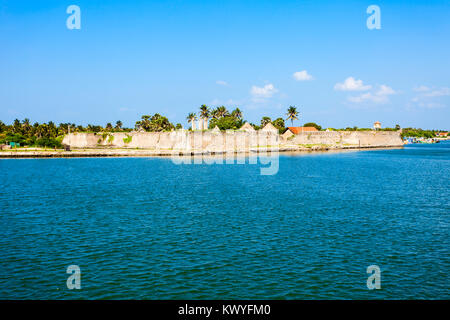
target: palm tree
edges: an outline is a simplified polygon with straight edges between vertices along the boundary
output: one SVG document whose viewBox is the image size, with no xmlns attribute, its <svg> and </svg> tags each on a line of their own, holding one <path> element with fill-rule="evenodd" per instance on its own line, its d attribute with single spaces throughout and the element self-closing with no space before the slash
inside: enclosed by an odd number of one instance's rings
<svg viewBox="0 0 450 320">
<path fill-rule="evenodd" d="M 31 135 L 36 136 L 37 134 L 37 130 L 39 126 L 39 123 L 35 122 L 31 127 L 30 131 L 31 133 Z"/>
<path fill-rule="evenodd" d="M 13 123 L 13 132 L 16 133 L 20 133 L 22 128 L 22 126 L 19 120 L 17 119 L 15 119 Z"/>
<path fill-rule="evenodd" d="M 210 109 L 205 105 L 201 105 L 200 110 L 200 117 L 203 121 L 201 123 L 201 127 L 198 129 L 202 130 L 207 128 L 208 119 L 210 118 Z"/>
<path fill-rule="evenodd" d="M 242 117 L 242 111 L 238 108 L 237 108 L 233 110 L 231 114 L 231 115 L 237 119 L 239 119 L 239 121 Z"/>
<path fill-rule="evenodd" d="M 294 120 L 298 120 L 299 112 L 298 112 L 296 107 L 294 106 L 290 106 L 287 111 L 287 114 L 285 115 L 289 116 L 285 119 L 288 120 L 290 119 L 291 121 L 292 126 L 293 126 L 293 122 Z"/>
<path fill-rule="evenodd" d="M 44 131 L 42 125 L 41 125 L 37 123 L 35 123 L 34 127 L 35 129 L 35 133 L 38 138 L 41 138 Z M 36 125 L 37 124 L 37 127 Z"/>
<path fill-rule="evenodd" d="M 224 117 L 229 115 L 228 111 L 225 106 L 221 106 L 216 109 L 217 110 L 217 114 L 219 118 Z"/>
<path fill-rule="evenodd" d="M 48 127 L 47 131 L 48 133 L 48 137 L 56 137 L 57 133 L 57 129 L 54 123 L 55 122 L 49 121 L 48 123 Z"/>
<path fill-rule="evenodd" d="M 121 129 L 123 124 L 122 123 L 119 119 L 116 123 L 115 129 L 120 130 Z"/>
<path fill-rule="evenodd" d="M 38 132 L 38 136 L 39 138 L 44 137 L 48 137 L 48 128 L 47 124 L 44 123 L 40 125 L 37 131 Z"/>
<path fill-rule="evenodd" d="M 200 110 L 200 117 L 203 118 L 209 118 L 210 112 L 210 111 L 209 107 L 205 105 L 201 105 Z"/>
<path fill-rule="evenodd" d="M 219 117 L 219 115 L 218 108 L 214 108 L 211 112 L 210 115 L 212 119 L 218 119 Z"/>
<path fill-rule="evenodd" d="M 25 136 L 26 135 L 28 134 L 31 128 L 30 121 L 28 118 L 26 118 L 22 121 L 22 125 Z"/>
<path fill-rule="evenodd" d="M 191 123 L 191 128 L 193 131 L 196 130 L 195 122 L 197 119 L 197 117 L 195 113 L 189 113 L 187 117 L 188 124 L 189 123 Z"/>
</svg>

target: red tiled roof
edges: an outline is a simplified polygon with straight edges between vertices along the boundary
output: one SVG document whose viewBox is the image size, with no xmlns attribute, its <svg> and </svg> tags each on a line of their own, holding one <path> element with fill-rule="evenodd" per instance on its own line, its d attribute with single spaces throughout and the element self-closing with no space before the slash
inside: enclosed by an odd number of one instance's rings
<svg viewBox="0 0 450 320">
<path fill-rule="evenodd" d="M 288 127 L 289 130 L 295 134 L 298 134 L 302 132 L 317 132 L 318 130 L 314 127 Z"/>
</svg>

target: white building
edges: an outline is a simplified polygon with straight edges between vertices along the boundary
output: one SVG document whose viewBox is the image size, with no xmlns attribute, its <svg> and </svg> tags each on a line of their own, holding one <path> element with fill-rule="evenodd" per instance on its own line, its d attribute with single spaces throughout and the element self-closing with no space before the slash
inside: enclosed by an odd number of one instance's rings
<svg viewBox="0 0 450 320">
<path fill-rule="evenodd" d="M 378 130 L 381 129 L 381 123 L 378 121 L 376 121 L 373 126 L 374 130 Z"/>
</svg>

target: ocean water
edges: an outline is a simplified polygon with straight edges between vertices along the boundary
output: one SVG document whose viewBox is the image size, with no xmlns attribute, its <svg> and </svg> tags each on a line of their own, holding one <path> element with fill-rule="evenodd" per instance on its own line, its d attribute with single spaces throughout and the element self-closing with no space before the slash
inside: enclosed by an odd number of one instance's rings
<svg viewBox="0 0 450 320">
<path fill-rule="evenodd" d="M 399 149 L 301 155 L 280 155 L 278 174 L 264 177 L 258 165 L 176 165 L 169 159 L 155 158 L 9 159 L 0 159 L 0 299 L 349 299 L 450 299 L 450 228 L 450 142 L 432 145 L 414 145 Z M 78 265 L 81 270 L 81 290 L 69 290 L 66 285 L 68 265 Z M 368 290 L 366 284 L 370 264 L 381 268 L 381 290 Z"/>
</svg>

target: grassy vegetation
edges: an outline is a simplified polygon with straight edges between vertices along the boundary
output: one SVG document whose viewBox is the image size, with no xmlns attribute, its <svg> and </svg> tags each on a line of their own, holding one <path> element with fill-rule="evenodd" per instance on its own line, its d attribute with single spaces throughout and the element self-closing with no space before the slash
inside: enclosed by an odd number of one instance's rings
<svg viewBox="0 0 450 320">
<path fill-rule="evenodd" d="M 126 138 L 123 138 L 123 142 L 126 144 L 129 144 L 132 140 L 132 136 L 128 135 L 126 135 Z"/>
<path fill-rule="evenodd" d="M 322 147 L 323 148 L 328 148 L 332 146 L 333 145 L 325 144 L 298 144 L 299 147 L 312 148 L 318 146 Z"/>
</svg>

